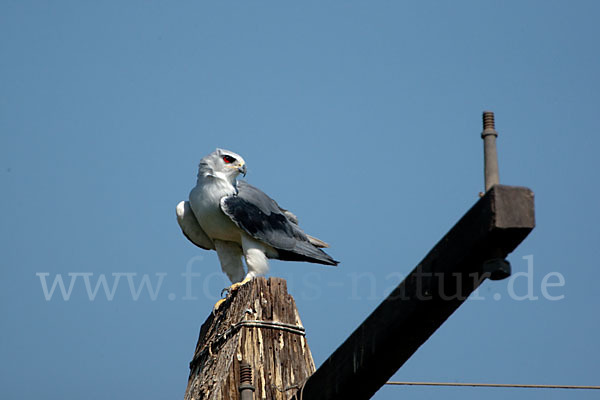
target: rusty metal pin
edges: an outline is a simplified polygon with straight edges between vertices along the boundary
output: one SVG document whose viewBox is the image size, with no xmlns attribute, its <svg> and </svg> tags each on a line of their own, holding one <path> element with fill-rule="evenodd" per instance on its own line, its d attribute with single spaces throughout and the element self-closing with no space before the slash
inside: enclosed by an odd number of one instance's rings
<svg viewBox="0 0 600 400">
<path fill-rule="evenodd" d="M 249 363 L 243 361 L 240 365 L 240 386 L 239 384 L 240 398 L 242 400 L 253 400 L 255 388 L 252 384 L 252 369 Z"/>
</svg>

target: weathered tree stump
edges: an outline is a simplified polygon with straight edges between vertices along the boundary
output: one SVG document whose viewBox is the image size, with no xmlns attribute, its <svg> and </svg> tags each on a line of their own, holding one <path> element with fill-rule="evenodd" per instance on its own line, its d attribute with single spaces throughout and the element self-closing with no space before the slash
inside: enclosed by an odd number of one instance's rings
<svg viewBox="0 0 600 400">
<path fill-rule="evenodd" d="M 190 365 L 190 372 L 185 400 L 193 400 L 206 399 L 215 400 L 240 398 L 240 363 L 245 362 L 250 364 L 253 373 L 254 399 L 289 399 L 306 379 L 316 370 L 293 297 L 287 293 L 286 281 L 279 278 L 260 278 L 254 279 L 229 296 L 214 317 L 211 314 L 202 326 L 193 359 Z"/>
</svg>

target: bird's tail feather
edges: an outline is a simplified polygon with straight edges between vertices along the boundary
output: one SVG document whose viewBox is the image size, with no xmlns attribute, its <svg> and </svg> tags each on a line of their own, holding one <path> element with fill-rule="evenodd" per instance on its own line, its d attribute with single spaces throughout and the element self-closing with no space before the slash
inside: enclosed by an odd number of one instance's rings
<svg viewBox="0 0 600 400">
<path fill-rule="evenodd" d="M 322 250 L 309 242 L 303 241 L 302 242 L 298 241 L 292 250 L 277 249 L 278 253 L 277 259 L 289 261 L 304 261 L 327 265 L 336 266 L 340 263 L 334 259 Z"/>
<path fill-rule="evenodd" d="M 329 244 L 315 237 L 306 234 L 310 242 L 310 243 L 319 248 L 328 248 L 329 246 Z"/>
</svg>

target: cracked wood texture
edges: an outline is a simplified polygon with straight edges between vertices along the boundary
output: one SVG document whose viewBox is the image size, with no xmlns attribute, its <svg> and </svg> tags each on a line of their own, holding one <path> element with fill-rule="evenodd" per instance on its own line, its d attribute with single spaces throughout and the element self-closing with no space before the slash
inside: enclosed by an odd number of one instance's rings
<svg viewBox="0 0 600 400">
<path fill-rule="evenodd" d="M 298 326 L 303 330 L 300 318 L 293 297 L 287 293 L 286 281 L 279 278 L 265 278 L 259 277 L 246 284 L 230 295 L 221 306 L 215 316 L 211 314 L 202 326 L 193 359 L 190 365 L 190 374 L 184 400 L 212 399 L 239 399 L 239 371 L 241 362 L 249 362 L 253 371 L 254 399 L 289 399 L 297 389 L 316 369 L 305 337 L 294 328 L 286 329 L 287 325 Z M 247 326 L 239 325 L 243 321 L 260 321 L 273 322 L 281 325 L 255 326 L 260 322 L 247 322 Z"/>
</svg>

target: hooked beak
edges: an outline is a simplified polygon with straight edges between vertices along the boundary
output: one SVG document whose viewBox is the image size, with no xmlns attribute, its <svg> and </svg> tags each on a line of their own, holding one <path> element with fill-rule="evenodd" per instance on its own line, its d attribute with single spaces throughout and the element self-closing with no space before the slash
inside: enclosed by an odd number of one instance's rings
<svg viewBox="0 0 600 400">
<path fill-rule="evenodd" d="M 245 164 L 238 166 L 238 172 L 242 174 L 245 178 L 247 170 L 247 169 Z"/>
</svg>

